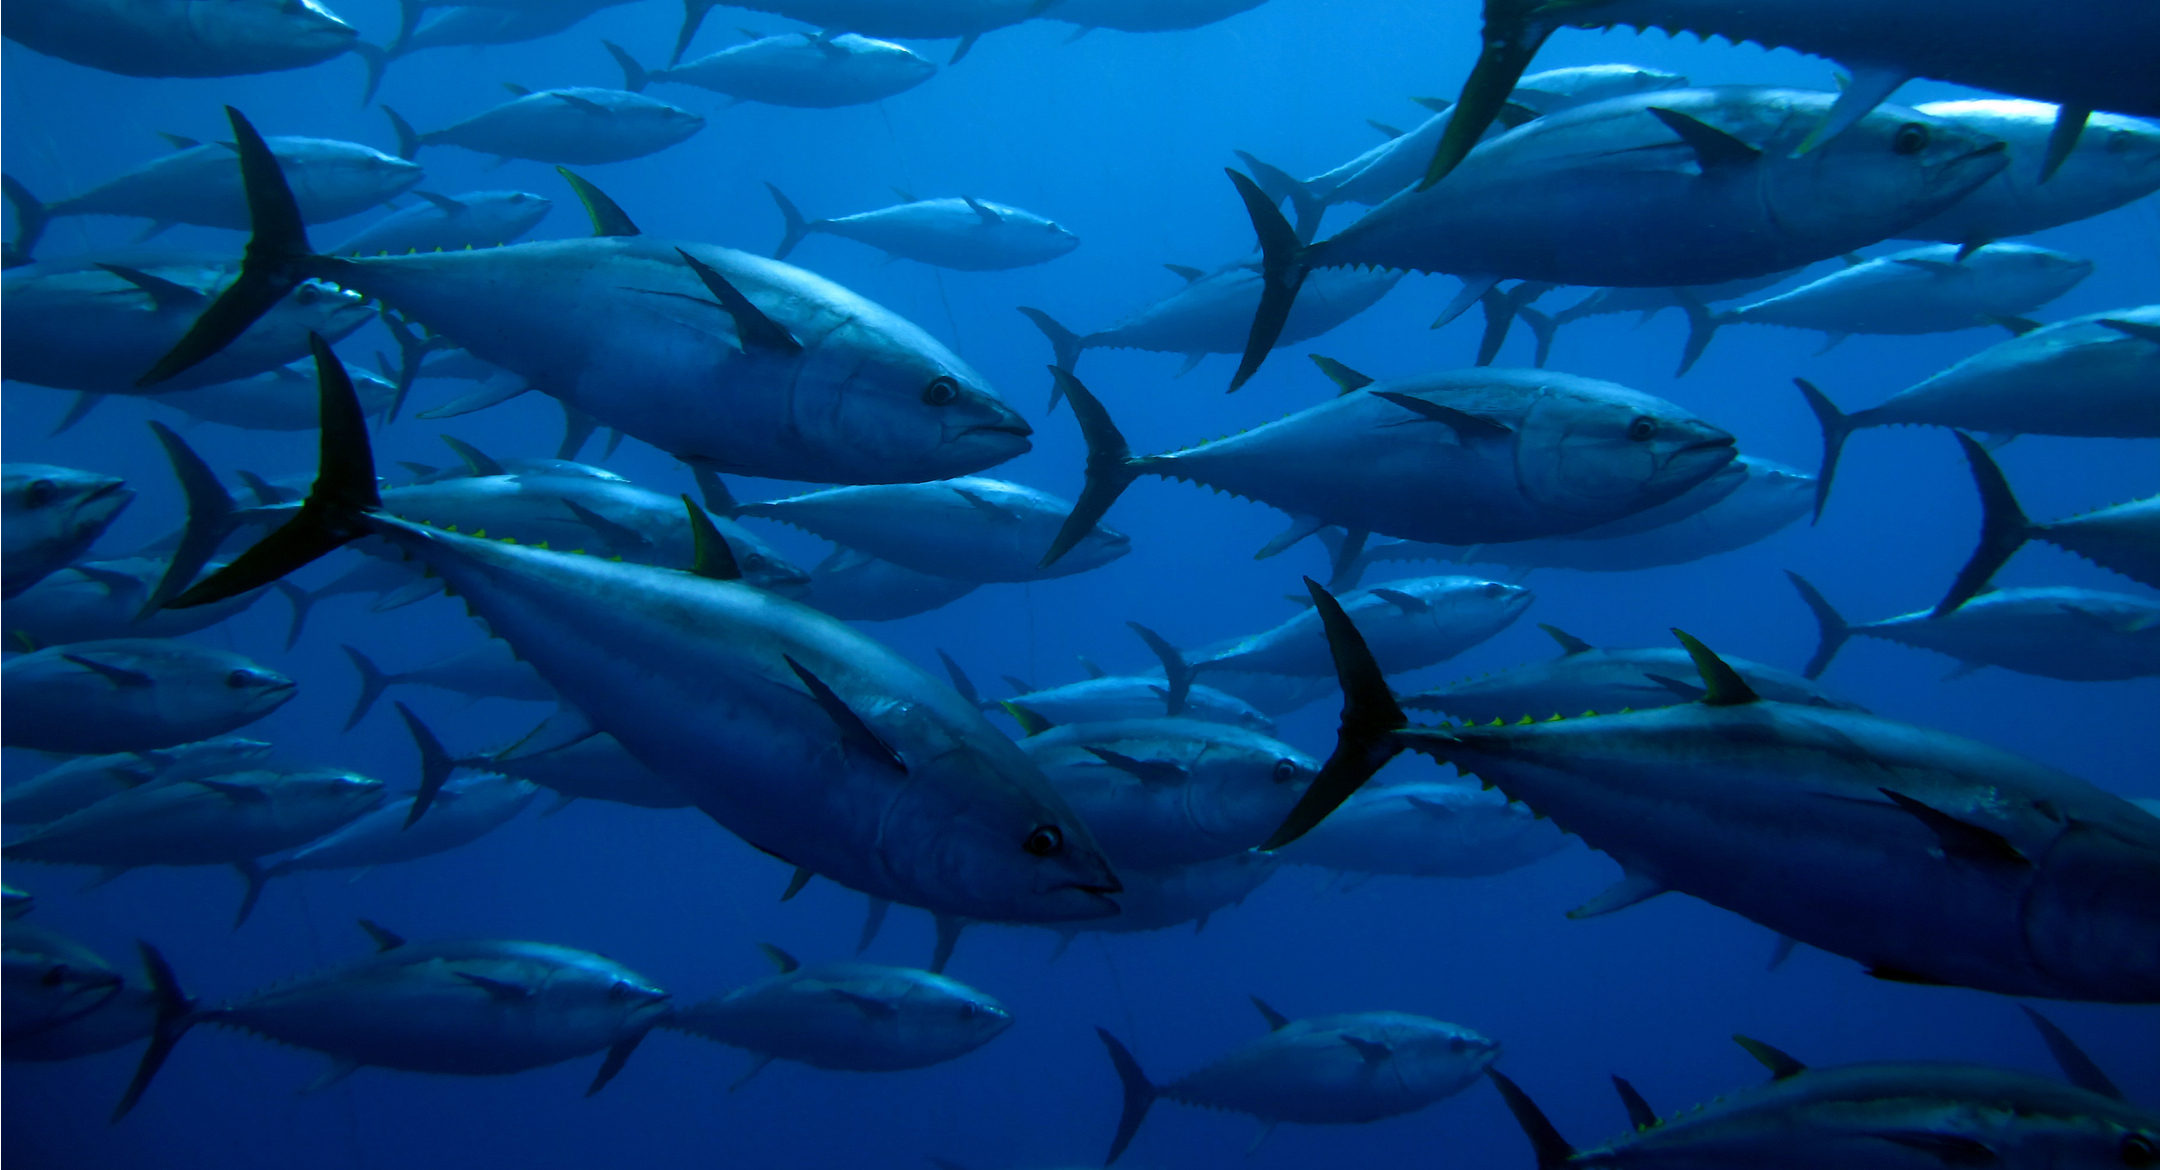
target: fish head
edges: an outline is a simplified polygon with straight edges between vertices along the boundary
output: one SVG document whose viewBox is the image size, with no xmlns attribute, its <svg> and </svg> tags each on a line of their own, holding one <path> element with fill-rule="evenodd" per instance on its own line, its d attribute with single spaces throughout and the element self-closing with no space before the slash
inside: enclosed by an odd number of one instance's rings
<svg viewBox="0 0 2160 1170">
<path fill-rule="evenodd" d="M 830 387 L 829 393 L 815 396 L 822 441 L 847 450 L 852 483 L 917 482 L 959 477 L 984 470 L 1030 451 L 1032 428 L 978 373 L 913 324 L 879 309 L 856 314 L 821 340 L 811 366 L 796 381 L 798 397 L 807 403 L 806 387 Z"/>
<path fill-rule="evenodd" d="M 2063 825 L 2041 862 L 2025 906 L 2025 933 L 2036 965 L 2066 996 L 2122 1001 L 2139 997 L 2127 991 L 2160 986 L 2160 819 L 2127 802 L 2108 796 L 2101 802 L 2068 813 L 2045 801 L 2035 802 L 2040 812 Z"/>
<path fill-rule="evenodd" d="M 534 193 L 519 191 L 495 193 L 477 201 L 498 224 L 497 231 L 504 242 L 514 241 L 533 229 L 548 215 L 554 205 L 552 200 Z"/>
<path fill-rule="evenodd" d="M 66 560 L 91 544 L 132 500 L 135 493 L 119 478 L 82 470 L 43 464 L 9 463 L 0 472 L 0 521 L 4 521 L 7 555 L 45 557 Z"/>
<path fill-rule="evenodd" d="M 2160 1167 L 2160 1116 L 2115 1102 L 2095 1098 L 2093 1111 L 2063 1115 L 2054 1110 L 1989 1112 L 1981 1129 L 1966 1135 L 1994 1155 L 1989 1163 L 2011 1170 L 2053 1170 L 2058 1167 Z"/>
<path fill-rule="evenodd" d="M 1967 125 L 1900 106 L 1883 104 L 1836 137 L 1798 158 L 1788 157 L 1829 111 L 1832 96 L 1794 93 L 1785 98 L 1787 111 L 1782 128 L 1766 143 L 1762 196 L 1780 231 L 1798 241 L 1822 241 L 1832 248 L 1852 238 L 1854 224 L 1894 220 L 1904 227 L 1943 210 L 2001 173 L 2010 161 L 2005 141 Z"/>
<path fill-rule="evenodd" d="M 970 738 L 924 762 L 910 762 L 910 781 L 884 820 L 882 865 L 935 911 L 983 921 L 1052 922 L 1106 917 L 1120 912 L 1112 896 L 1124 888 L 1090 831 L 1019 748 L 999 734 L 995 741 Z"/>
<path fill-rule="evenodd" d="M 296 691 L 296 683 L 285 675 L 232 654 L 233 663 L 213 663 L 205 673 L 202 689 L 223 694 L 222 705 L 231 707 L 254 718 L 265 716 L 291 699 Z M 380 781 L 369 781 L 379 789 Z"/>
<path fill-rule="evenodd" d="M 229 349 L 230 360 L 262 366 L 280 365 L 308 354 L 308 334 L 315 333 L 334 343 L 353 333 L 376 316 L 360 294 L 323 280 L 304 280 L 251 327 Z"/>
<path fill-rule="evenodd" d="M 780 555 L 777 551 L 738 525 L 730 525 L 724 534 L 745 581 L 766 591 L 797 599 L 809 592 L 812 580 L 811 574 Z"/>
<path fill-rule="evenodd" d="M 1736 455 L 1734 437 L 1668 401 L 1612 384 L 1549 378 L 1521 418 L 1516 444 L 1516 475 L 1523 493 L 1542 508 L 1571 515 L 1613 520 L 1673 498 L 1724 468 Z"/>
<path fill-rule="evenodd" d="M 2116 115 L 2093 114 L 2076 148 L 2049 183 L 2066 183 L 2106 194 L 2110 206 L 2160 189 L 2160 127 L 2149 121 Z"/>
<path fill-rule="evenodd" d="M 1255 847 L 1282 822 L 1318 774 L 1320 762 L 1288 744 L 1248 730 L 1225 726 L 1223 730 L 1207 733 L 1204 747 L 1193 759 L 1184 803 L 1193 826 L 1208 837 L 1240 850 Z"/>
<path fill-rule="evenodd" d="M 1121 558 L 1131 551 L 1132 544 L 1130 536 L 1099 522 L 1067 553 L 1058 561 L 1056 568 L 1059 576 L 1082 572 L 1103 566 Z"/>
<path fill-rule="evenodd" d="M 256 46 L 280 55 L 331 56 L 351 48 L 358 40 L 358 31 L 316 0 L 221 0 L 216 30 L 223 47 Z"/>
<path fill-rule="evenodd" d="M 542 994 L 547 1006 L 564 1030 L 590 1036 L 603 1036 L 613 1040 L 644 1033 L 665 1018 L 670 1008 L 670 994 L 636 972 L 603 957 L 566 948 L 546 947 L 548 973 Z"/>
<path fill-rule="evenodd" d="M 948 1059 L 981 1047 L 1006 1031 L 1014 1021 L 1011 1012 L 993 997 L 940 975 L 928 975 L 909 993 L 907 1009 L 909 1016 L 919 1019 L 922 1029 Z"/>
<path fill-rule="evenodd" d="M 1467 1028 L 1433 1019 L 1389 1013 L 1386 1026 L 1371 1030 L 1388 1046 L 1390 1064 L 1409 1092 L 1418 1097 L 1438 1098 L 1454 1094 L 1473 1083 L 1500 1055 L 1500 1043 Z"/>
</svg>

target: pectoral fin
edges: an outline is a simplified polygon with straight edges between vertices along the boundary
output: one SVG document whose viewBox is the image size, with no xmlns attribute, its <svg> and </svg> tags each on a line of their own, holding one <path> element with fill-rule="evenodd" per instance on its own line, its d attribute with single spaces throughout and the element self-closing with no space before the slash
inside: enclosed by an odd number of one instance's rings
<svg viewBox="0 0 2160 1170">
<path fill-rule="evenodd" d="M 153 677 L 144 672 L 102 663 L 82 655 L 62 654 L 64 660 L 100 675 L 117 688 L 151 687 L 154 683 Z"/>
<path fill-rule="evenodd" d="M 1092 746 L 1084 749 L 1108 765 L 1150 784 L 1169 784 L 1182 783 L 1190 778 L 1186 769 L 1172 762 L 1161 760 L 1141 760 L 1106 749 Z"/>
<path fill-rule="evenodd" d="M 874 759 L 883 761 L 902 774 L 908 771 L 905 761 L 893 748 L 880 739 L 861 717 L 850 709 L 829 686 L 790 656 L 782 657 L 808 690 L 811 696 L 839 728 L 843 742 Z"/>
<path fill-rule="evenodd" d="M 1980 864 L 2030 867 L 2033 863 L 2004 836 L 1992 830 L 1968 823 L 1903 794 L 1885 788 L 1878 791 L 1934 831 L 1946 856 Z"/>
<path fill-rule="evenodd" d="M 1492 419 L 1435 403 L 1411 395 L 1389 391 L 1374 391 L 1376 396 L 1430 420 L 1442 423 L 1454 429 L 1465 442 L 1478 437 L 1490 437 L 1512 433 L 1511 427 Z"/>
<path fill-rule="evenodd" d="M 1367 591 L 1373 596 L 1381 598 L 1407 615 L 1428 612 L 1432 607 L 1428 602 L 1413 595 L 1396 590 L 1376 587 Z"/>
<path fill-rule="evenodd" d="M 533 993 L 531 989 L 518 984 L 468 972 L 459 971 L 454 973 L 461 979 L 487 993 L 491 1000 L 498 1004 L 521 1004 L 530 999 Z"/>
<path fill-rule="evenodd" d="M 1583 919 L 1616 912 L 1667 892 L 1668 888 L 1659 880 L 1637 871 L 1630 870 L 1617 882 L 1602 893 L 1574 910 L 1569 911 L 1567 917 L 1574 919 Z"/>
<path fill-rule="evenodd" d="M 714 269 L 681 249 L 676 249 L 723 309 L 734 321 L 739 341 L 745 351 L 755 349 L 784 354 L 802 353 L 803 346 L 781 325 L 769 317 Z"/>
<path fill-rule="evenodd" d="M 1340 1038 L 1349 1046 L 1359 1053 L 1369 1067 L 1384 1063 L 1392 1054 L 1392 1050 L 1387 1044 L 1363 1039 L 1358 1037 L 1345 1035 Z"/>
<path fill-rule="evenodd" d="M 1726 131 L 1678 111 L 1661 107 L 1649 107 L 1648 112 L 1660 121 L 1695 152 L 1699 166 L 1706 174 L 1719 168 L 1750 165 L 1761 161 L 1762 151 Z"/>
</svg>

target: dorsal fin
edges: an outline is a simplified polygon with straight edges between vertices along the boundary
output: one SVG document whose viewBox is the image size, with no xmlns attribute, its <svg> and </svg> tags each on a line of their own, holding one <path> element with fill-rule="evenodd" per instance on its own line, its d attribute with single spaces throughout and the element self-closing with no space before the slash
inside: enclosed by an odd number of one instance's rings
<svg viewBox="0 0 2160 1170">
<path fill-rule="evenodd" d="M 1549 624 L 1540 623 L 1539 628 L 1553 638 L 1563 651 L 1563 657 L 1591 652 L 1595 648 L 1588 643 Z"/>
<path fill-rule="evenodd" d="M 1638 1131 L 1654 1128 L 1660 1123 L 1655 1111 L 1627 1079 L 1614 1075 L 1611 1079 L 1629 1117 L 1632 1126 Z"/>
<path fill-rule="evenodd" d="M 1163 267 L 1182 278 L 1189 284 L 1202 279 L 1206 274 L 1203 270 L 1188 266 L 1165 263 Z"/>
<path fill-rule="evenodd" d="M 454 198 L 427 191 L 415 190 L 412 194 L 428 202 L 449 216 L 454 216 L 469 210 L 466 204 Z"/>
<path fill-rule="evenodd" d="M 758 943 L 759 948 L 782 974 L 791 973 L 801 968 L 800 962 L 789 953 L 770 943 Z"/>
<path fill-rule="evenodd" d="M 378 953 L 393 950 L 406 944 L 406 939 L 371 920 L 363 918 L 358 920 L 358 924 L 369 936 L 376 946 Z"/>
<path fill-rule="evenodd" d="M 1332 381 L 1339 387 L 1339 394 L 1348 394 L 1374 383 L 1374 379 L 1355 370 L 1334 359 L 1318 354 L 1308 354 L 1310 360 Z"/>
<path fill-rule="evenodd" d="M 1290 1023 L 1289 1019 L 1270 1005 L 1256 996 L 1249 995 L 1250 1000 L 1267 1022 L 1271 1031 L 1279 1031 Z"/>
<path fill-rule="evenodd" d="M 584 206 L 592 223 L 594 237 L 634 237 L 642 234 L 617 204 L 596 186 L 565 167 L 557 166 L 557 171 L 569 184 Z"/>
<path fill-rule="evenodd" d="M 469 443 L 447 434 L 439 437 L 464 461 L 475 476 L 497 476 L 507 474 L 505 468 L 498 462 Z"/>
<path fill-rule="evenodd" d="M 1676 628 L 1671 631 L 1687 650 L 1702 677 L 1707 692 L 1701 701 L 1704 705 L 1713 706 L 1741 705 L 1759 702 L 1760 698 L 1738 673 L 1701 642 L 1685 632 Z"/>
<path fill-rule="evenodd" d="M 1042 734 L 1057 726 L 1041 715 L 1030 709 L 1007 700 L 999 704 L 1020 726 L 1025 736 L 1030 737 Z"/>
<path fill-rule="evenodd" d="M 1745 1051 L 1769 1069 L 1774 1080 L 1785 1080 L 1807 1071 L 1807 1066 L 1795 1058 L 1767 1044 L 1744 1035 L 1735 1034 L 1733 1038 Z"/>
<path fill-rule="evenodd" d="M 716 580 L 741 580 L 743 575 L 730 547 L 707 513 L 686 495 L 682 497 L 686 510 L 694 542 L 694 560 L 690 570 L 695 575 Z"/>
<path fill-rule="evenodd" d="M 534 91 L 527 87 L 517 83 L 503 82 L 502 87 L 507 91 L 518 97 L 530 96 Z"/>
<path fill-rule="evenodd" d="M 787 354 L 801 353 L 803 346 L 783 326 L 768 316 L 713 268 L 678 247 L 678 252 L 735 324 L 739 342 L 745 351 L 758 349 Z"/>
<path fill-rule="evenodd" d="M 1106 677 L 1107 673 L 1103 668 L 1085 656 L 1076 656 L 1077 661 L 1090 680 Z"/>
<path fill-rule="evenodd" d="M 201 140 L 185 136 L 164 132 L 157 132 L 157 136 L 164 140 L 176 151 L 182 151 L 201 146 Z"/>
<path fill-rule="evenodd" d="M 907 190 L 897 187 L 892 188 L 895 195 L 905 203 L 910 204 L 922 201 L 915 194 Z"/>
</svg>

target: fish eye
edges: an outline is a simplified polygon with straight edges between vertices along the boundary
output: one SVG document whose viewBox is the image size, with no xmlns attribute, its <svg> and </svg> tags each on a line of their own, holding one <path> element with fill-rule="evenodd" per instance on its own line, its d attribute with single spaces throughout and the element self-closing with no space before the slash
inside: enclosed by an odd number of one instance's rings
<svg viewBox="0 0 2160 1170">
<path fill-rule="evenodd" d="M 1049 857 L 1061 851 L 1064 843 L 1062 833 L 1057 827 L 1050 825 L 1041 825 L 1032 830 L 1023 843 L 1023 848 L 1032 855 L 1038 857 Z"/>
<path fill-rule="evenodd" d="M 762 555 L 753 553 L 742 558 L 741 563 L 743 568 L 753 571 L 761 571 L 767 567 L 768 562 Z"/>
<path fill-rule="evenodd" d="M 1928 127 L 1919 123 L 1907 123 L 1900 126 L 1894 136 L 1892 145 L 1895 153 L 1901 155 L 1910 155 L 1917 154 L 1928 146 L 1931 137 Z"/>
<path fill-rule="evenodd" d="M 2130 130 L 2118 129 L 2107 135 L 2104 141 L 2104 148 L 2107 153 L 2114 154 L 2124 153 L 2129 150 L 2134 141 L 2134 135 Z"/>
<path fill-rule="evenodd" d="M 925 404 L 933 406 L 943 406 L 951 404 L 959 398 L 960 390 L 958 382 L 950 376 L 940 375 L 932 380 L 925 388 L 921 397 Z"/>
<path fill-rule="evenodd" d="M 1271 775 L 1274 782 L 1278 784 L 1288 783 L 1296 778 L 1300 771 L 1299 767 L 1296 762 L 1287 758 L 1277 760 L 1273 767 Z"/>
<path fill-rule="evenodd" d="M 57 492 L 57 485 L 49 479 L 38 479 L 30 482 L 24 489 L 25 505 L 30 508 L 41 508 L 52 502 Z"/>
<path fill-rule="evenodd" d="M 2125 1166 L 2136 1167 L 2150 1167 L 2160 1163 L 2160 1149 L 2151 1138 L 2139 1133 L 2132 1133 L 2125 1136 L 2122 1143 L 2120 1154 L 2122 1162 Z"/>
<path fill-rule="evenodd" d="M 253 672 L 244 668 L 234 670 L 227 675 L 226 684 L 229 688 L 238 689 L 243 689 L 253 684 L 257 680 Z"/>
<path fill-rule="evenodd" d="M 51 987 L 58 986 L 65 982 L 69 973 L 68 968 L 63 964 L 57 964 L 47 970 L 41 980 L 42 986 Z"/>
<path fill-rule="evenodd" d="M 1657 434 L 1658 428 L 1656 421 L 1646 416 L 1637 416 L 1628 423 L 1625 434 L 1629 440 L 1635 442 L 1647 442 Z"/>
<path fill-rule="evenodd" d="M 1497 598 L 1506 594 L 1508 587 L 1504 583 L 1496 582 L 1487 582 L 1482 589 L 1483 595 L 1489 598 Z"/>
</svg>

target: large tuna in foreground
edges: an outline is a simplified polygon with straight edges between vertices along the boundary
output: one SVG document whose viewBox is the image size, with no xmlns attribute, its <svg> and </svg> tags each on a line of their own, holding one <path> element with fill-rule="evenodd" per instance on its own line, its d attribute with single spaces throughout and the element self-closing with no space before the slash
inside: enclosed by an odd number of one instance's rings
<svg viewBox="0 0 2160 1170">
<path fill-rule="evenodd" d="M 1859 712 L 1762 700 L 1733 669 L 1683 634 L 1707 690 L 1701 701 L 1681 707 L 1536 723 L 1438 728 L 1410 728 L 1348 619 L 1319 585 L 1308 582 L 1343 664 L 1344 714 L 1337 752 L 1270 845 L 1284 844 L 1311 828 L 1385 762 L 1408 747 L 1473 774 L 1619 861 L 1623 880 L 1573 913 L 1577 918 L 1612 912 L 1667 891 L 1687 892 L 1800 941 L 1862 962 L 1877 978 L 2055 998 L 2124 1003 L 2160 1003 L 2160 819 L 2086 782 L 1983 744 Z"/>
<path fill-rule="evenodd" d="M 972 370 L 916 326 L 849 291 L 797 268 L 727 249 L 644 238 L 613 203 L 581 180 L 575 184 L 595 216 L 597 236 L 453 253 L 351 258 L 317 255 L 309 245 L 276 163 L 244 116 L 230 112 L 257 221 L 242 278 L 205 311 L 193 330 L 141 382 L 156 385 L 216 353 L 299 280 L 318 274 L 373 297 L 606 425 L 647 441 L 691 463 L 744 474 L 835 483 L 911 482 L 969 474 L 1025 452 L 1030 429 Z"/>
</svg>

